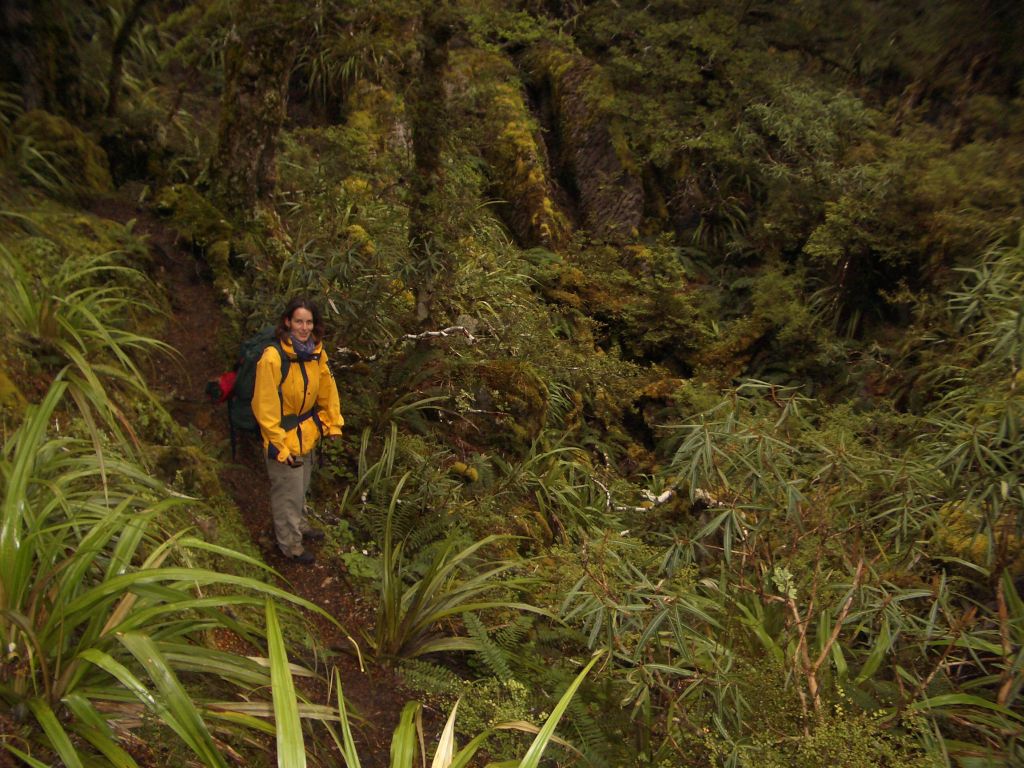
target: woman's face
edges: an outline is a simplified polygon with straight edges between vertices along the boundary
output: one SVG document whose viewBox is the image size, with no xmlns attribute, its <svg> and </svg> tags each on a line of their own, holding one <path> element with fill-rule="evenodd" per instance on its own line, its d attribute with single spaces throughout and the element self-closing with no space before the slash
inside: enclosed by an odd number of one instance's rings
<svg viewBox="0 0 1024 768">
<path fill-rule="evenodd" d="M 308 341 L 314 328 L 314 322 L 312 313 L 308 309 L 302 308 L 297 308 L 293 312 L 290 318 L 285 319 L 285 325 L 293 336 L 299 341 L 304 342 Z"/>
</svg>

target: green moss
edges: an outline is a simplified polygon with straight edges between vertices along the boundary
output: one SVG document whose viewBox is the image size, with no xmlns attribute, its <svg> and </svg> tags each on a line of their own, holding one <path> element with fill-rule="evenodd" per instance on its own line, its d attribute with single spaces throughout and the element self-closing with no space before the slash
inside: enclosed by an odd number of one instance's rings
<svg viewBox="0 0 1024 768">
<path fill-rule="evenodd" d="M 467 684 L 462 694 L 464 703 L 458 711 L 460 729 L 465 733 L 474 734 L 483 732 L 498 723 L 518 721 L 530 721 L 533 717 L 533 702 L 526 686 L 514 679 L 504 682 L 492 677 L 487 677 Z M 506 750 L 496 754 L 513 754 L 518 744 L 518 740 L 510 738 L 493 740 Z"/>
<path fill-rule="evenodd" d="M 231 283 L 229 260 L 233 250 L 232 241 L 235 230 L 222 213 L 190 185 L 177 184 L 160 189 L 156 199 L 156 211 L 170 218 L 174 227 L 182 237 L 187 239 L 202 252 L 214 276 L 214 283 L 225 295 L 229 292 Z"/>
<path fill-rule="evenodd" d="M 183 492 L 210 499 L 221 495 L 221 487 L 217 472 L 218 466 L 204 450 L 198 446 L 180 445 L 173 445 L 160 449 L 155 461 L 155 469 L 163 481 Z"/>
<path fill-rule="evenodd" d="M 170 217 L 178 232 L 201 248 L 207 248 L 217 241 L 230 239 L 233 229 L 223 214 L 202 195 L 191 186 L 186 184 L 177 184 L 160 189 L 156 199 L 156 207 L 159 212 Z"/>
<path fill-rule="evenodd" d="M 371 257 L 376 254 L 376 247 L 373 240 L 364 228 L 356 223 L 346 228 L 345 234 L 351 244 L 361 252 L 364 256 Z"/>
<path fill-rule="evenodd" d="M 993 560 L 993 540 L 981 530 L 986 522 L 982 513 L 978 508 L 956 501 L 943 505 L 939 513 L 939 523 L 936 527 L 935 542 L 939 547 L 955 557 L 982 567 L 991 567 Z M 1024 550 L 1016 533 L 1012 512 L 1005 515 L 992 526 L 994 539 L 1005 543 L 1005 551 L 1008 555 L 1007 565 L 1014 576 L 1024 575 Z"/>
<path fill-rule="evenodd" d="M 10 231 L 0 230 L 0 242 L 17 255 L 22 264 L 34 274 L 50 275 L 67 262 L 86 255 L 117 254 L 118 260 L 135 267 L 149 266 L 149 250 L 144 238 L 136 234 L 131 223 L 126 224 L 75 210 L 55 201 L 34 201 L 30 206 L 8 209 L 16 213 L 26 226 Z"/>
<path fill-rule="evenodd" d="M 451 465 L 449 469 L 451 473 L 469 483 L 476 482 L 479 478 L 479 472 L 475 467 L 467 465 L 465 462 L 457 461 Z"/>
<path fill-rule="evenodd" d="M 833 712 L 824 714 L 803 738 L 770 740 L 763 735 L 759 736 L 751 755 L 741 765 L 760 768 L 935 768 L 946 763 L 923 753 L 910 735 L 866 714 L 847 712 L 842 704 L 837 704 Z"/>
<path fill-rule="evenodd" d="M 547 418 L 549 399 L 548 390 L 543 378 L 530 364 L 517 360 L 502 359 L 484 362 L 474 368 L 472 376 L 477 382 L 469 388 L 476 390 L 476 410 L 483 412 L 474 415 L 474 420 L 480 422 L 480 434 L 489 435 L 493 443 L 500 448 L 520 452 L 526 450 L 541 433 Z"/>
<path fill-rule="evenodd" d="M 24 412 L 27 402 L 19 387 L 15 384 L 4 369 L 0 367 L 0 420 L 4 423 L 16 423 Z"/>
<path fill-rule="evenodd" d="M 57 173 L 61 175 L 67 187 L 80 193 L 89 194 L 111 192 L 112 182 L 106 153 L 79 129 L 61 117 L 39 110 L 32 110 L 20 116 L 11 127 L 13 133 L 30 139 L 36 149 L 50 159 Z"/>
</svg>

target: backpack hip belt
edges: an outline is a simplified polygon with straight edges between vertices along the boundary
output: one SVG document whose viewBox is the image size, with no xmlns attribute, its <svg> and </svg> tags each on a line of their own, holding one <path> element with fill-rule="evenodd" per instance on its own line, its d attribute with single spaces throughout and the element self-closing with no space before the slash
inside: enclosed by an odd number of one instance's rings
<svg viewBox="0 0 1024 768">
<path fill-rule="evenodd" d="M 285 415 L 281 417 L 281 426 L 286 431 L 290 431 L 297 428 L 300 424 L 312 418 L 317 426 L 322 436 L 323 434 L 323 426 L 315 407 L 301 414 L 295 414 Z"/>
<path fill-rule="evenodd" d="M 314 408 L 301 414 L 292 414 L 281 416 L 281 426 L 287 432 L 298 428 L 305 421 L 312 419 L 316 425 L 322 438 L 324 434 L 322 422 L 315 407 Z M 272 444 L 269 444 L 267 450 L 268 457 L 275 460 L 281 452 Z M 301 430 L 297 432 L 299 440 L 300 448 L 300 455 L 302 455 L 302 439 Z"/>
</svg>

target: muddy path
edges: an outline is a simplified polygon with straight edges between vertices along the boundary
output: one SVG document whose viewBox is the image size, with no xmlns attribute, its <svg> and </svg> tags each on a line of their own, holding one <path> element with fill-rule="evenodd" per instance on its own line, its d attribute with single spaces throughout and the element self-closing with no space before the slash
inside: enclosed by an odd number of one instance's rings
<svg viewBox="0 0 1024 768">
<path fill-rule="evenodd" d="M 135 219 L 135 232 L 146 237 L 153 261 L 152 276 L 168 296 L 171 311 L 161 339 L 181 354 L 154 361 L 149 372 L 151 386 L 160 393 L 176 421 L 197 431 L 210 455 L 220 462 L 219 475 L 222 486 L 233 499 L 251 539 L 262 553 L 265 561 L 280 574 L 280 585 L 314 603 L 336 618 L 358 641 L 363 631 L 373 631 L 373 602 L 352 589 L 341 562 L 316 544 L 311 545 L 318 561 L 310 565 L 292 564 L 281 556 L 272 538 L 269 504 L 269 482 L 255 441 L 243 441 L 233 461 L 224 406 L 211 405 L 203 395 L 206 382 L 231 366 L 218 351 L 216 341 L 223 313 L 205 264 L 194 255 L 187 243 L 179 241 L 173 230 L 148 210 L 119 200 L 106 200 L 91 207 L 94 214 L 123 223 Z M 329 665 L 339 667 L 347 703 L 363 720 L 354 730 L 362 764 L 371 768 L 389 764 L 390 738 L 404 704 L 416 695 L 404 690 L 393 671 L 366 660 L 362 671 L 348 638 L 324 617 L 309 613 L 307 625 L 323 650 L 318 672 L 329 677 Z M 322 704 L 332 695 L 324 684 L 308 688 L 306 695 Z"/>
</svg>

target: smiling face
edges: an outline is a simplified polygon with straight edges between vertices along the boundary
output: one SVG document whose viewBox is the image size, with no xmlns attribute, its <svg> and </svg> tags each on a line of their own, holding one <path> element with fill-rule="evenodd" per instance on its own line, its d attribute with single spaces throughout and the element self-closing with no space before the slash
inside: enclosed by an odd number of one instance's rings
<svg viewBox="0 0 1024 768">
<path fill-rule="evenodd" d="M 308 341 L 314 328 L 314 321 L 312 311 L 301 307 L 295 309 L 290 317 L 285 319 L 285 326 L 289 331 L 298 341 L 303 342 Z"/>
</svg>

